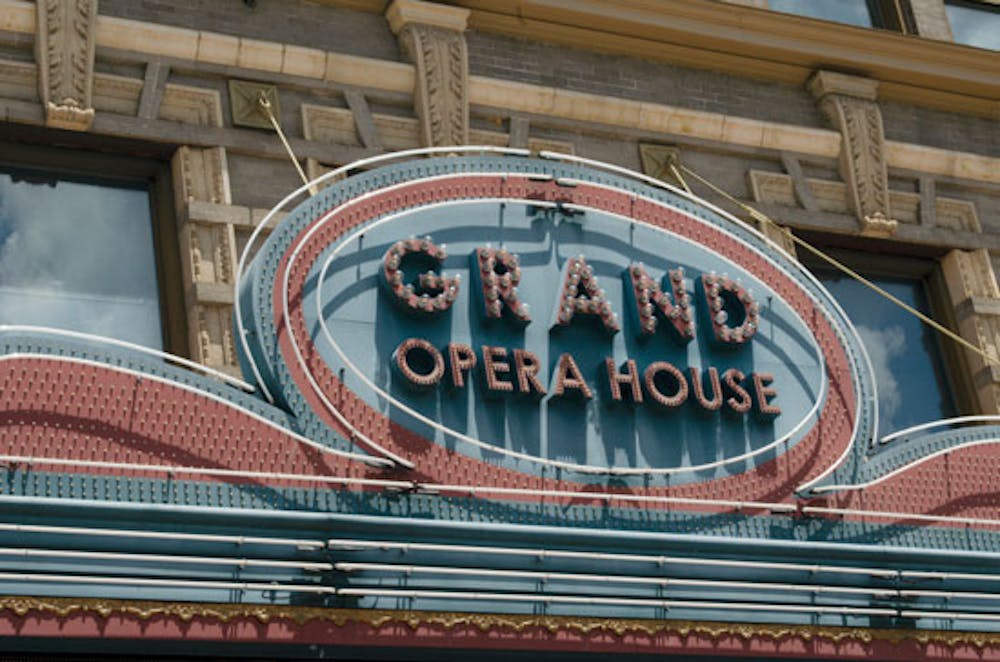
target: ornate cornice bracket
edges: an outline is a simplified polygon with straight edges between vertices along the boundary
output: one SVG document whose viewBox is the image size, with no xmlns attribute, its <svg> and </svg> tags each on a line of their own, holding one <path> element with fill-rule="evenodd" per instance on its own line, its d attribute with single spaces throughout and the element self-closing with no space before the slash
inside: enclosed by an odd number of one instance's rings
<svg viewBox="0 0 1000 662">
<path fill-rule="evenodd" d="M 417 75 L 414 96 L 415 111 L 420 122 L 421 142 L 427 146 L 463 145 L 468 142 L 469 113 L 468 92 L 468 57 L 464 32 L 469 14 L 469 10 L 416 0 L 394 0 L 385 13 L 390 27 L 397 36 L 403 53 L 415 66 Z"/>
<path fill-rule="evenodd" d="M 36 55 L 40 98 L 45 109 L 46 126 L 81 131 L 89 130 L 95 116 L 92 102 L 97 16 L 97 0 L 37 0 Z"/>
<path fill-rule="evenodd" d="M 822 70 L 816 72 L 808 81 L 807 88 L 818 101 L 819 107 L 829 120 L 841 133 L 843 140 L 840 155 L 840 174 L 848 186 L 850 206 L 857 218 L 862 235 L 887 237 L 894 234 L 899 223 L 891 217 L 884 132 L 881 112 L 877 102 L 877 81 Z"/>
</svg>

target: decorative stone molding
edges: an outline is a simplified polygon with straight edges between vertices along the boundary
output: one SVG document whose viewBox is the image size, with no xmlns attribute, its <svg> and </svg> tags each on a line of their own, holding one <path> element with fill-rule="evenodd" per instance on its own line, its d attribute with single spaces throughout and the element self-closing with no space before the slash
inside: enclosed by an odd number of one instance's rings
<svg viewBox="0 0 1000 662">
<path fill-rule="evenodd" d="M 239 373 L 232 331 L 232 314 L 231 297 L 226 294 L 234 286 L 237 257 L 236 225 L 246 225 L 250 223 L 247 209 L 232 209 L 226 154 L 223 148 L 197 148 L 182 146 L 177 150 L 172 161 L 176 206 L 179 216 L 179 239 L 185 295 L 189 326 L 189 342 L 194 359 L 208 366 L 235 374 Z"/>
<path fill-rule="evenodd" d="M 843 141 L 840 152 L 840 173 L 848 187 L 850 205 L 858 220 L 862 234 L 872 236 L 891 236 L 899 225 L 891 216 L 884 133 L 881 112 L 876 102 L 878 82 L 874 80 L 819 70 L 810 78 L 807 87 L 818 101 L 820 108 L 842 135 Z"/>
<path fill-rule="evenodd" d="M 677 180 L 674 176 L 670 167 L 671 161 L 679 157 L 679 150 L 675 146 L 644 143 L 640 143 L 639 147 L 640 155 L 640 161 L 643 173 L 666 182 L 674 186 L 681 187 L 685 184 Z M 790 256 L 796 257 L 795 244 L 784 227 L 766 223 L 750 218 L 743 218 L 747 223 L 755 227 L 773 241 Z M 790 200 L 794 201 L 794 194 Z"/>
<path fill-rule="evenodd" d="M 143 80 L 116 75 L 98 73 L 93 76 L 93 106 L 95 110 L 133 116 L 137 113 L 143 85 Z"/>
<path fill-rule="evenodd" d="M 45 108 L 46 125 L 57 128 L 84 131 L 89 130 L 94 118 L 92 92 L 96 38 L 97 0 L 37 0 L 36 57 L 40 98 Z"/>
<path fill-rule="evenodd" d="M 174 180 L 176 205 L 179 213 L 185 209 L 189 201 L 195 200 L 229 205 L 231 201 L 227 159 L 224 148 L 208 148 L 202 149 L 183 146 L 177 150 L 172 162 Z"/>
<path fill-rule="evenodd" d="M 358 133 L 353 113 L 350 109 L 306 104 L 301 104 L 303 135 L 307 140 L 328 143 L 363 147 L 362 142 Z M 390 150 L 414 149 L 421 146 L 419 119 L 380 114 L 372 114 L 372 121 L 384 148 Z M 476 129 L 468 129 L 468 143 L 477 145 L 506 146 L 510 143 L 508 133 Z M 543 138 L 529 137 L 527 147 L 533 151 L 546 150 L 569 154 L 574 154 L 574 146 L 570 142 Z"/>
<path fill-rule="evenodd" d="M 795 193 L 792 177 L 782 173 L 766 171 L 749 170 L 748 177 L 754 201 L 798 208 L 802 207 Z M 981 233 L 981 227 L 973 201 L 937 196 L 933 198 L 937 227 L 968 232 Z M 806 178 L 806 184 L 819 210 L 844 214 L 849 213 L 848 193 L 846 185 L 840 182 L 810 178 Z M 920 209 L 921 201 L 920 194 L 905 191 L 889 190 L 889 197 L 894 216 L 898 223 L 912 225 L 921 223 Z"/>
<path fill-rule="evenodd" d="M 466 145 L 469 137 L 468 58 L 464 31 L 469 14 L 469 10 L 414 0 L 394 0 L 385 13 L 390 27 L 397 36 L 404 55 L 416 66 L 414 98 L 416 114 L 420 122 L 421 143 L 426 146 Z"/>
<path fill-rule="evenodd" d="M 970 351 L 965 351 L 970 371 L 974 379 L 980 414 L 1000 414 L 1000 365 L 994 363 L 1000 359 L 1000 291 L 988 251 L 983 249 L 973 251 L 952 250 L 941 261 L 942 270 L 961 336 L 984 351 L 995 362 L 990 364 L 981 356 Z"/>
<path fill-rule="evenodd" d="M 165 87 L 163 98 L 158 113 L 160 119 L 170 120 L 194 125 L 219 127 L 223 126 L 221 94 L 216 90 L 168 83 Z"/>
</svg>

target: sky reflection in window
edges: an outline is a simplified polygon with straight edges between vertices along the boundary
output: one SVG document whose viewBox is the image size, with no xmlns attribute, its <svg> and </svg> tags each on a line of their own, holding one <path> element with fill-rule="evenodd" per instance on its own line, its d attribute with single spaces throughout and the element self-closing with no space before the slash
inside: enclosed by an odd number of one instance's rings
<svg viewBox="0 0 1000 662">
<path fill-rule="evenodd" d="M 918 319 L 851 278 L 833 272 L 817 271 L 816 275 L 837 300 L 853 322 L 868 352 L 876 377 L 879 394 L 879 436 L 921 423 L 956 416 L 956 410 L 944 373 L 944 367 L 935 333 Z M 878 285 L 921 312 L 930 313 L 922 282 L 903 278 L 870 278 Z"/>
<path fill-rule="evenodd" d="M 148 191 L 82 183 L 0 172 L 0 323 L 50 326 L 103 335 L 156 348 L 163 348 Z"/>
<path fill-rule="evenodd" d="M 977 5 L 955 4 L 946 4 L 945 8 L 955 42 L 986 49 L 1000 50 L 1000 13 L 995 6 Z"/>
<path fill-rule="evenodd" d="M 769 0 L 768 8 L 776 11 L 795 14 L 863 27 L 872 27 L 871 15 L 865 0 Z"/>
</svg>

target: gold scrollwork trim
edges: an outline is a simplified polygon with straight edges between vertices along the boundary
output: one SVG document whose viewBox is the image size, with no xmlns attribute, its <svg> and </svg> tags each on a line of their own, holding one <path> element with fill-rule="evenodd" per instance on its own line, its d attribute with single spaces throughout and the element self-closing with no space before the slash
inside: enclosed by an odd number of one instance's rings
<svg viewBox="0 0 1000 662">
<path fill-rule="evenodd" d="M 672 634 L 682 637 L 694 636 L 707 637 L 715 641 L 726 638 L 783 640 L 797 638 L 806 641 L 821 639 L 837 644 L 847 641 L 855 641 L 867 644 L 881 641 L 895 645 L 908 640 L 922 645 L 971 646 L 981 649 L 1000 646 L 1000 633 L 861 628 L 851 627 L 710 622 L 706 621 L 636 619 L 372 609 L 347 609 L 275 605 L 143 601 L 137 600 L 17 596 L 0 596 L 0 612 L 9 611 L 21 618 L 35 611 L 63 618 L 80 613 L 95 613 L 105 619 L 113 615 L 130 616 L 143 620 L 159 617 L 172 617 L 188 623 L 196 618 L 227 622 L 238 619 L 254 619 L 262 623 L 280 620 L 296 622 L 299 626 L 320 619 L 341 628 L 349 623 L 363 624 L 377 630 L 387 625 L 403 624 L 414 630 L 424 626 L 435 626 L 447 631 L 462 628 L 474 628 L 484 632 L 500 629 L 516 632 L 541 629 L 551 633 L 570 630 L 585 636 L 598 631 L 610 632 L 620 637 L 628 633 L 636 633 L 652 637 Z"/>
</svg>

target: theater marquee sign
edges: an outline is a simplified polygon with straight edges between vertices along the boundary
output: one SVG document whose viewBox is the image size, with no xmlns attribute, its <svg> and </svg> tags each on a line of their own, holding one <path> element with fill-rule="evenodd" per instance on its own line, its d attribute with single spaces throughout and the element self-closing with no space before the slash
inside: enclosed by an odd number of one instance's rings
<svg viewBox="0 0 1000 662">
<path fill-rule="evenodd" d="M 320 421 L 368 452 L 434 473 L 433 457 L 449 455 L 453 467 L 505 484 L 524 474 L 587 483 L 613 476 L 649 490 L 743 476 L 749 481 L 786 453 L 796 453 L 801 482 L 818 473 L 820 457 L 835 459 L 866 429 L 856 398 L 864 386 L 853 335 L 830 299 L 791 259 L 747 227 L 691 199 L 598 170 L 526 158 L 453 158 L 396 165 L 328 189 L 286 219 L 262 250 L 244 283 L 240 323 L 247 374 L 255 374 L 298 415 Z"/>
<path fill-rule="evenodd" d="M 152 639 L 173 640 L 204 653 L 205 642 L 304 656 L 398 657 L 422 649 L 433 660 L 493 651 L 799 656 L 899 659 L 993 655 L 1000 590 L 996 477 L 1000 471 L 1000 426 L 929 423 L 877 440 L 876 390 L 860 340 L 837 305 L 801 266 L 749 226 L 696 198 L 624 171 L 567 157 L 533 158 L 469 146 L 466 156 L 384 155 L 303 201 L 277 224 L 260 223 L 241 262 L 234 332 L 245 379 L 199 373 L 189 361 L 85 334 L 33 327 L 0 327 L 0 562 L 0 633 L 26 642 L 100 638 L 134 654 Z"/>
</svg>

